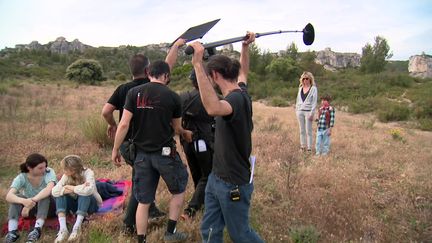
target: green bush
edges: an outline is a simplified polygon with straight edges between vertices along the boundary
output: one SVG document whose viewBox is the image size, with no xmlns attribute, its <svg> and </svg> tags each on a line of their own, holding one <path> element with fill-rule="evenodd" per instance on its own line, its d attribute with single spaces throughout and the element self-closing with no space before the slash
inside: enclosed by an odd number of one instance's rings
<svg viewBox="0 0 432 243">
<path fill-rule="evenodd" d="M 272 97 L 270 101 L 270 105 L 272 106 L 281 107 L 289 106 L 290 104 L 290 102 L 285 98 L 278 96 L 274 96 L 276 97 Z"/>
<path fill-rule="evenodd" d="M 106 133 L 107 129 L 107 123 L 99 116 L 90 116 L 82 122 L 80 126 L 83 133 L 86 138 L 102 147 L 103 148 L 109 147 L 113 145 L 113 140 L 109 139 Z"/>
<path fill-rule="evenodd" d="M 409 108 L 403 105 L 399 104 L 392 104 L 390 103 L 387 107 L 387 108 L 384 107 L 379 110 L 377 116 L 378 114 L 378 118 L 381 122 L 398 121 L 404 121 L 408 119 L 410 115 L 411 112 Z"/>
<path fill-rule="evenodd" d="M 421 118 L 420 120 L 419 118 L 419 126 L 418 128 L 422 130 L 428 131 L 432 131 L 432 119 Z"/>
<path fill-rule="evenodd" d="M 98 82 L 105 80 L 101 64 L 97 61 L 92 59 L 79 59 L 70 65 L 66 68 L 66 76 L 69 80 L 73 80 L 79 83 L 95 84 Z"/>
<path fill-rule="evenodd" d="M 304 226 L 302 227 L 295 228 L 290 230 L 290 237 L 293 243 L 317 243 L 320 237 L 320 234 L 314 226 Z"/>
<path fill-rule="evenodd" d="M 377 99 L 371 98 L 362 98 L 364 99 L 360 99 L 349 101 L 347 102 L 349 112 L 356 114 L 359 114 L 371 112 L 375 110 L 377 105 Z"/>
</svg>

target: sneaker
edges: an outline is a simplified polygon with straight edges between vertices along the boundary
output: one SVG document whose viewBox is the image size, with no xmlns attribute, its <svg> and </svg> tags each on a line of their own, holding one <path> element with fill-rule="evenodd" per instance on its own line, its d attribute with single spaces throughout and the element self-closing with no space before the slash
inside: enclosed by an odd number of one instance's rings
<svg viewBox="0 0 432 243">
<path fill-rule="evenodd" d="M 184 241 L 188 238 L 188 234 L 186 233 L 175 231 L 177 232 L 173 233 L 165 232 L 164 238 L 164 242 L 169 242 L 171 243 L 176 242 L 180 242 Z"/>
<path fill-rule="evenodd" d="M 69 236 L 68 241 L 69 242 L 78 240 L 78 239 L 80 235 L 80 229 L 76 229 L 78 230 L 73 230 Z"/>
<path fill-rule="evenodd" d="M 59 231 L 55 240 L 54 243 L 59 243 L 63 242 L 68 238 L 69 234 L 70 233 L 66 230 L 62 231 Z"/>
<path fill-rule="evenodd" d="M 15 242 L 19 239 L 19 235 L 17 230 L 11 230 L 13 231 L 9 231 L 6 236 L 4 240 L 4 243 L 10 243 Z"/>
<path fill-rule="evenodd" d="M 150 223 L 154 223 L 159 221 L 165 217 L 166 215 L 166 213 L 161 211 L 157 208 L 155 208 L 149 212 L 149 218 L 148 220 Z"/>
<path fill-rule="evenodd" d="M 40 227 L 36 227 L 31 231 L 29 232 L 26 243 L 36 242 L 40 237 L 41 235 L 41 229 Z"/>
</svg>

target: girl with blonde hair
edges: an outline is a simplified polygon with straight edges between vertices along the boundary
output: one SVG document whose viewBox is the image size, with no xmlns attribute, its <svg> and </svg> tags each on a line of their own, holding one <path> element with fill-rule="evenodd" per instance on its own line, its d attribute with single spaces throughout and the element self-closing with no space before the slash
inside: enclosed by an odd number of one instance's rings
<svg viewBox="0 0 432 243">
<path fill-rule="evenodd" d="M 302 151 L 312 152 L 312 138 L 313 137 L 312 130 L 312 123 L 313 121 L 318 98 L 318 91 L 315 82 L 313 74 L 310 72 L 304 71 L 299 79 L 300 83 L 296 101 L 296 113 L 300 129 L 300 145 Z"/>
<path fill-rule="evenodd" d="M 97 190 L 95 181 L 94 172 L 90 169 L 84 167 L 82 159 L 76 155 L 68 155 L 60 162 L 64 173 L 57 185 L 52 190 L 52 194 L 55 198 L 58 218 L 60 228 L 55 242 L 63 242 L 69 236 L 68 241 L 72 241 L 78 239 L 81 227 L 84 217 L 90 214 L 95 213 L 102 204 L 102 199 Z M 71 211 L 76 213 L 77 217 L 70 236 L 66 224 L 66 213 Z"/>
</svg>

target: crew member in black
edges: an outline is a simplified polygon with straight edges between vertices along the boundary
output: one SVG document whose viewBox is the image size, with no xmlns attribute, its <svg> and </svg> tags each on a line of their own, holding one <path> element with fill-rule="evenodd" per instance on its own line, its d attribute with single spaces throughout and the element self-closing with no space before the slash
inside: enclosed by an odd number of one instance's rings
<svg viewBox="0 0 432 243">
<path fill-rule="evenodd" d="M 158 61 L 151 64 L 149 74 L 150 82 L 136 87 L 130 90 L 127 95 L 122 117 L 116 133 L 112 155 L 112 161 L 119 166 L 121 162 L 119 151 L 120 146 L 126 135 L 130 126 L 134 135 L 134 142 L 137 147 L 137 153 L 134 163 L 135 174 L 133 179 L 135 184 L 134 191 L 135 198 L 139 201 L 136 216 L 136 223 L 138 238 L 138 242 L 145 242 L 148 221 L 148 211 L 150 204 L 155 198 L 156 191 L 160 176 L 164 180 L 172 196 L 169 205 L 169 221 L 164 237 L 165 242 L 175 242 L 187 239 L 187 234 L 176 231 L 176 224 L 181 211 L 188 177 L 187 170 L 176 151 L 175 141 L 173 137 L 176 134 L 180 135 L 187 141 L 192 141 L 192 132 L 181 128 L 181 104 L 180 97 L 166 86 L 170 80 L 170 67 L 166 62 Z"/>
<path fill-rule="evenodd" d="M 203 62 L 204 47 L 201 43 L 195 42 L 191 44 L 194 50 L 192 61 L 196 74 L 202 101 L 205 108 L 209 115 L 216 116 L 215 141 L 212 172 L 209 176 L 205 193 L 205 210 L 201 227 L 202 242 L 223 242 L 223 231 L 226 225 L 232 242 L 253 243 L 263 242 L 256 232 L 249 226 L 249 210 L 253 188 L 251 173 L 251 163 L 249 159 L 252 147 L 251 142 L 251 134 L 253 126 L 252 119 L 252 103 L 247 91 L 246 81 L 249 68 L 249 54 L 248 47 L 255 39 L 255 33 L 248 33 L 242 45 L 240 62 L 221 55 L 217 55 L 210 57 L 205 69 Z M 220 88 L 224 98 L 220 101 L 212 85 L 213 84 Z"/>
<path fill-rule="evenodd" d="M 129 60 L 129 66 L 133 77 L 132 81 L 119 85 L 102 109 L 102 115 L 108 124 L 107 133 L 108 137 L 114 139 L 117 128 L 117 124 L 114 117 L 114 111 L 119 110 L 119 121 L 121 120 L 126 96 L 129 90 L 135 87 L 149 82 L 148 75 L 148 70 L 150 63 L 149 59 L 142 54 L 136 54 Z M 130 197 L 123 222 L 124 222 L 124 231 L 127 233 L 134 233 L 135 229 L 135 218 L 138 202 L 135 198 L 132 193 Z M 178 39 L 171 48 L 166 58 L 166 60 L 170 66 L 170 69 L 176 63 L 178 48 L 186 43 L 184 39 Z M 149 217 L 151 222 L 157 221 L 166 215 L 166 214 L 157 208 L 154 202 L 152 202 L 149 211 Z M 125 160 L 125 162 L 132 166 L 132 178 L 134 174 L 133 161 Z M 131 131 L 129 131 L 125 138 L 126 142 L 131 136 Z M 120 148 L 121 153 L 124 154 L 125 150 L 124 143 Z"/>
<path fill-rule="evenodd" d="M 190 78 L 195 89 L 181 94 L 182 105 L 183 109 L 182 114 L 182 127 L 193 132 L 193 141 L 190 143 L 182 139 L 181 141 L 187 160 L 195 188 L 195 191 L 187 207 L 184 211 L 182 218 L 186 219 L 190 219 L 194 217 L 197 210 L 201 209 L 201 208 L 204 203 L 205 189 L 212 166 L 212 162 L 214 139 L 214 130 L 215 122 L 214 118 L 208 115 L 201 101 L 196 78 L 194 70 L 191 72 Z"/>
</svg>

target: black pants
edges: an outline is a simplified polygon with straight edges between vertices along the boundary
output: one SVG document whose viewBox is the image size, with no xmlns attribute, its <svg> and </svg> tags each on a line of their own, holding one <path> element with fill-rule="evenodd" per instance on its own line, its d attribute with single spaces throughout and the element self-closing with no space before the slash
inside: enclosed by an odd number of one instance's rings
<svg viewBox="0 0 432 243">
<path fill-rule="evenodd" d="M 211 173 L 213 152 L 211 148 L 207 144 L 207 151 L 203 152 L 196 152 L 194 147 L 194 143 L 188 143 L 183 141 L 182 144 L 187 160 L 188 164 L 194 184 L 195 191 L 188 205 L 188 208 L 193 208 L 196 210 L 200 209 L 204 203 L 205 191 L 209 174 Z"/>
</svg>

